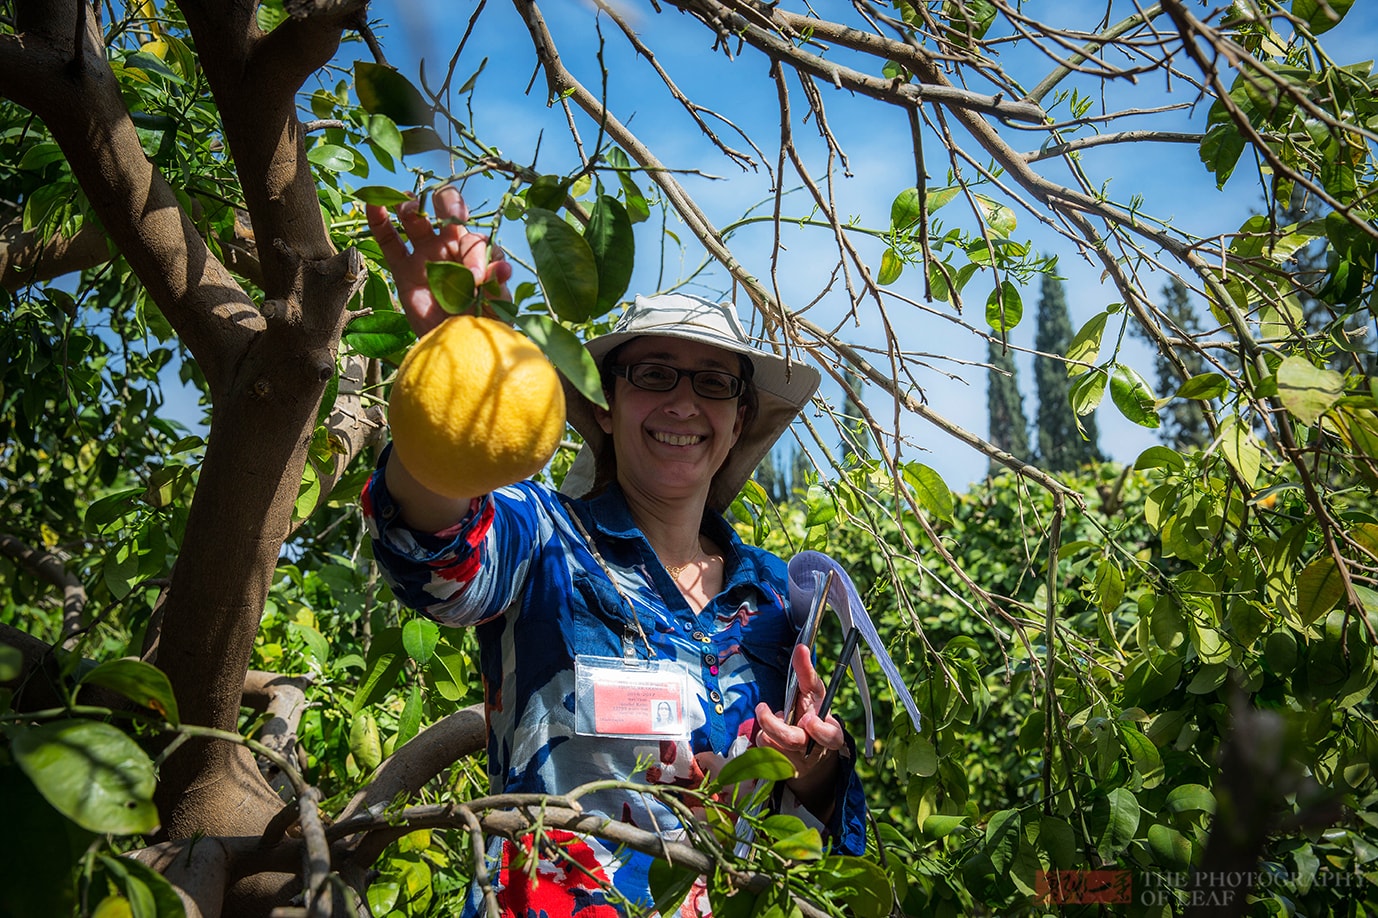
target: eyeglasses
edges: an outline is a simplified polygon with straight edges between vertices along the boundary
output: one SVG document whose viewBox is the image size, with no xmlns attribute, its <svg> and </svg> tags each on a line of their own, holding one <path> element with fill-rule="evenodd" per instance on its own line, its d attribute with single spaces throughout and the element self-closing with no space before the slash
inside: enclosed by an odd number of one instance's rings
<svg viewBox="0 0 1378 918">
<path fill-rule="evenodd" d="M 719 370 L 686 370 L 656 363 L 637 363 L 629 365 L 611 366 L 608 372 L 627 379 L 633 386 L 647 391 L 666 392 L 674 389 L 682 376 L 688 377 L 694 392 L 704 398 L 716 400 L 733 399 L 741 394 L 745 382 L 739 377 Z"/>
</svg>

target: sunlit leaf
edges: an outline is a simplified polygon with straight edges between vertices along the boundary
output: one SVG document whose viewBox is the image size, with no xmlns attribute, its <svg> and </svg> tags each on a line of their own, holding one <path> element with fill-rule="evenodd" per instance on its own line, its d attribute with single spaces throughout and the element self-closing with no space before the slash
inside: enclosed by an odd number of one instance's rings
<svg viewBox="0 0 1378 918">
<path fill-rule="evenodd" d="M 1126 418 L 1145 428 L 1158 428 L 1161 422 L 1156 409 L 1156 401 L 1148 384 L 1135 370 L 1123 364 L 1116 362 L 1110 381 L 1112 400 Z"/>
<path fill-rule="evenodd" d="M 401 351 L 416 339 L 404 314 L 399 312 L 387 311 L 361 315 L 350 321 L 341 340 L 344 344 L 363 356 L 373 358 L 382 358 Z"/>
<path fill-rule="evenodd" d="M 1295 0 L 1292 11 L 1294 16 L 1301 20 L 1312 35 L 1319 35 L 1339 25 L 1356 0 Z"/>
<path fill-rule="evenodd" d="M 60 720 L 15 731 L 12 741 L 13 756 L 30 780 L 50 804 L 80 826 L 94 832 L 126 835 L 152 832 L 160 820 L 152 799 L 155 783 L 153 763 L 133 739 L 110 724 L 87 720 Z"/>
<path fill-rule="evenodd" d="M 796 771 L 787 758 L 777 750 L 766 747 L 751 747 L 735 757 L 727 761 L 713 782 L 716 786 L 725 787 L 751 780 L 777 781 L 792 778 Z"/>
<path fill-rule="evenodd" d="M 362 710 L 357 712 L 352 716 L 349 734 L 349 748 L 357 764 L 365 770 L 372 770 L 382 762 L 382 745 L 376 718 L 368 711 Z"/>
<path fill-rule="evenodd" d="M 166 675 L 155 666 L 137 659 L 126 658 L 107 661 L 97 665 L 80 679 L 80 683 L 98 685 L 116 691 L 138 704 L 153 710 L 170 723 L 179 723 L 178 709 L 171 685 Z"/>
<path fill-rule="evenodd" d="M 632 275 L 635 255 L 633 226 L 625 208 L 619 201 L 609 195 L 600 195 L 592 209 L 585 237 L 593 254 L 597 269 L 597 300 L 599 310 L 604 313 L 614 308 L 627 289 Z"/>
<path fill-rule="evenodd" d="M 1333 370 L 1317 367 L 1304 357 L 1290 356 L 1282 361 L 1277 370 L 1277 385 L 1279 398 L 1290 413 L 1305 424 L 1314 424 L 1344 393 L 1344 381 L 1341 374 Z"/>
<path fill-rule="evenodd" d="M 1102 311 L 1086 322 L 1073 338 L 1067 349 L 1067 374 L 1073 377 L 1083 374 L 1094 367 L 1098 356 L 1104 330 L 1109 314 Z"/>
<path fill-rule="evenodd" d="M 906 482 L 911 488 L 920 505 L 930 513 L 942 519 L 951 521 L 954 509 L 954 500 L 950 490 L 939 473 L 927 465 L 915 461 L 904 466 L 903 476 Z"/>
<path fill-rule="evenodd" d="M 1102 401 L 1106 386 L 1106 374 L 1103 369 L 1098 368 L 1079 376 L 1069 389 L 1069 399 L 1075 415 L 1084 416 L 1094 411 Z"/>
<path fill-rule="evenodd" d="M 578 232 L 555 213 L 539 208 L 528 208 L 526 215 L 526 234 L 541 285 L 550 306 L 562 320 L 570 322 L 585 322 L 597 315 L 599 306 L 599 284 L 598 269 L 593 252 L 588 243 Z"/>
<path fill-rule="evenodd" d="M 884 286 L 894 283 L 901 276 L 904 266 L 902 261 L 892 248 L 887 248 L 882 254 L 876 281 L 879 285 Z"/>
<path fill-rule="evenodd" d="M 1182 384 L 1175 393 L 1176 397 L 1189 399 L 1210 400 L 1224 397 L 1228 391 L 1228 382 L 1224 376 L 1218 373 L 1210 372 L 1192 377 Z"/>
<path fill-rule="evenodd" d="M 519 316 L 517 322 L 524 332 L 536 343 L 551 362 L 575 387 L 582 394 L 595 404 L 606 407 L 606 399 L 602 389 L 600 374 L 596 363 L 575 334 L 547 315 L 531 313 Z"/>
<path fill-rule="evenodd" d="M 1221 452 L 1248 487 L 1255 486 L 1262 462 L 1262 455 L 1249 430 L 1236 416 L 1221 425 L 1219 437 Z"/>
<path fill-rule="evenodd" d="M 998 332 L 1008 331 L 1016 327 L 1022 319 L 1023 303 L 1017 287 L 1006 279 L 989 295 L 986 305 L 986 323 L 994 330 Z"/>
<path fill-rule="evenodd" d="M 475 305 L 475 283 L 473 271 L 465 265 L 454 262 L 426 262 L 426 273 L 429 286 L 436 301 L 445 312 L 454 315 L 471 313 Z"/>
<path fill-rule="evenodd" d="M 1345 594 L 1344 581 L 1335 559 L 1327 554 L 1314 560 L 1302 570 L 1297 579 L 1297 611 L 1305 624 L 1311 625 L 1336 605 Z"/>
<path fill-rule="evenodd" d="M 436 647 L 439 637 L 439 626 L 431 620 L 411 616 L 402 627 L 402 643 L 409 657 L 422 666 L 428 663 Z"/>
</svg>

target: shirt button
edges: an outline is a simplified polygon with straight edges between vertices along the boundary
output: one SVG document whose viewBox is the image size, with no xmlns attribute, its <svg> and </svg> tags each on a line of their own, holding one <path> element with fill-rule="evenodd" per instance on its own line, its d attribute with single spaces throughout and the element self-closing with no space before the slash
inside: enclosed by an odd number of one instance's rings
<svg viewBox="0 0 1378 918">
<path fill-rule="evenodd" d="M 392 506 L 385 506 L 382 508 L 381 515 L 386 519 L 392 519 L 396 514 L 396 508 Z"/>
<path fill-rule="evenodd" d="M 721 702 L 721 695 L 715 690 L 709 692 L 710 699 L 714 702 Z"/>
<path fill-rule="evenodd" d="M 718 714 L 724 714 L 724 706 L 720 703 L 715 706 L 715 712 Z"/>
<path fill-rule="evenodd" d="M 705 634 L 701 631 L 694 631 L 692 635 L 693 640 L 701 642 L 705 640 Z"/>
<path fill-rule="evenodd" d="M 717 665 L 719 661 L 717 655 L 710 653 L 705 653 L 703 659 L 705 664 L 711 667 Z"/>
</svg>

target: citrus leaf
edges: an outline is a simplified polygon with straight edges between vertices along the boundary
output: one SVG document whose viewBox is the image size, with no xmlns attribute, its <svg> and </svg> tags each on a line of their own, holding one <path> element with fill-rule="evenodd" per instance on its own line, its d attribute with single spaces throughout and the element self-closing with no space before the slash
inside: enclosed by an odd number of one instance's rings
<svg viewBox="0 0 1378 918">
<path fill-rule="evenodd" d="M 399 748 L 416 736 L 419 732 L 424 710 L 420 687 L 414 684 L 411 688 L 399 718 L 396 745 Z"/>
<path fill-rule="evenodd" d="M 979 194 L 975 196 L 982 207 L 985 220 L 987 225 L 994 235 L 1001 238 L 1008 238 L 1014 231 L 1018 223 L 1014 212 L 1010 207 Z"/>
<path fill-rule="evenodd" d="M 879 285 L 884 286 L 894 283 L 902 274 L 904 266 L 902 261 L 892 248 L 887 248 L 882 254 L 876 281 Z"/>
<path fill-rule="evenodd" d="M 1017 326 L 1022 319 L 1023 309 L 1022 298 L 1014 284 L 1007 280 L 1001 282 L 998 288 L 994 289 L 989 296 L 986 305 L 986 319 L 989 326 L 997 332 L 1009 331 Z"/>
<path fill-rule="evenodd" d="M 130 658 L 112 660 L 99 664 L 80 679 L 79 684 L 99 685 L 117 692 L 137 703 L 153 710 L 166 720 L 176 725 L 179 721 L 177 705 L 170 682 L 165 674 L 155 666 L 137 659 Z"/>
<path fill-rule="evenodd" d="M 357 764 L 367 772 L 378 767 L 382 760 L 382 746 L 376 718 L 369 712 L 365 710 L 356 712 L 352 717 L 349 735 L 349 749 Z"/>
<path fill-rule="evenodd" d="M 672 915 L 679 914 L 680 906 L 690 893 L 698 876 L 697 871 L 658 858 L 652 862 L 648 872 L 648 887 L 655 905 L 656 911 L 663 915 Z"/>
<path fill-rule="evenodd" d="M 1337 26 L 1354 4 L 1355 0 L 1295 0 L 1292 11 L 1294 16 L 1303 21 L 1312 35 L 1319 35 Z"/>
<path fill-rule="evenodd" d="M 1137 831 L 1140 815 L 1140 809 L 1134 794 L 1125 788 L 1121 787 L 1112 790 L 1104 797 L 1097 799 L 1092 806 L 1090 816 L 1090 828 L 1098 850 L 1108 859 L 1128 846 Z"/>
<path fill-rule="evenodd" d="M 1176 397 L 1191 399 L 1208 400 L 1224 397 L 1228 391 L 1228 382 L 1222 374 L 1212 372 L 1198 375 L 1189 379 L 1182 384 L 1175 393 Z"/>
<path fill-rule="evenodd" d="M 401 130 L 402 144 L 402 151 L 404 155 L 411 155 L 438 150 L 448 149 L 446 145 L 440 136 L 432 127 L 424 126 L 411 127 Z"/>
<path fill-rule="evenodd" d="M 1234 468 L 1246 485 L 1252 488 L 1256 482 L 1261 467 L 1262 457 L 1260 449 L 1256 446 L 1248 429 L 1236 416 L 1222 426 L 1219 438 L 1222 453 L 1230 465 Z"/>
<path fill-rule="evenodd" d="M 407 658 L 402 642 L 402 632 L 401 628 L 391 627 L 376 633 L 367 653 L 364 679 L 357 689 L 348 710 L 353 714 L 381 699 L 393 688 Z"/>
<path fill-rule="evenodd" d="M 354 197 L 366 204 L 392 207 L 411 199 L 410 195 L 404 192 L 381 185 L 373 185 L 359 188 L 354 191 Z"/>
<path fill-rule="evenodd" d="M 439 638 L 439 626 L 429 619 L 411 618 L 402 626 L 402 643 L 409 657 L 424 666 L 430 660 Z"/>
<path fill-rule="evenodd" d="M 1156 862 L 1161 865 L 1183 870 L 1191 865 L 1192 846 L 1189 840 L 1174 828 L 1161 824 L 1150 825 L 1147 835 L 1148 846 Z"/>
<path fill-rule="evenodd" d="M 308 161 L 329 171 L 338 173 L 350 171 L 355 166 L 355 153 L 347 147 L 334 144 L 324 143 L 313 146 L 307 153 Z"/>
<path fill-rule="evenodd" d="M 133 915 L 137 918 L 146 915 L 150 918 L 185 918 L 185 907 L 176 891 L 168 880 L 151 868 L 136 859 L 100 854 L 99 860 L 103 868 L 115 878 L 116 885 L 122 887 L 133 906 Z"/>
<path fill-rule="evenodd" d="M 883 918 L 889 914 L 894 901 L 894 892 L 887 874 L 878 864 L 860 857 L 844 856 L 830 856 L 820 860 L 818 872 L 813 875 L 815 882 L 832 897 L 841 897 L 846 907 L 843 913 L 860 918 Z"/>
<path fill-rule="evenodd" d="M 1094 411 L 1103 399 L 1106 383 L 1106 374 L 1099 367 L 1092 371 L 1083 374 L 1074 382 L 1069 391 L 1069 400 L 1076 415 L 1084 416 Z"/>
<path fill-rule="evenodd" d="M 1154 468 L 1168 468 L 1178 472 L 1185 468 L 1185 461 L 1179 453 L 1166 446 L 1157 445 L 1145 449 L 1135 461 L 1134 466 L 1135 470 L 1144 470 Z"/>
<path fill-rule="evenodd" d="M 719 787 L 723 787 L 741 783 L 750 780 L 766 780 L 775 781 L 788 779 L 794 777 L 795 770 L 786 757 L 777 750 L 766 747 L 752 747 L 727 762 L 715 778 L 713 784 Z"/>
<path fill-rule="evenodd" d="M 361 105 L 369 114 L 383 114 L 392 120 L 395 125 L 429 125 L 432 119 L 432 110 L 420 93 L 406 77 L 390 66 L 361 60 L 354 63 L 355 88 Z"/>
<path fill-rule="evenodd" d="M 1108 312 L 1101 312 L 1086 322 L 1073 338 L 1067 349 L 1067 372 L 1070 377 L 1081 375 L 1092 369 L 1098 356 L 1104 330 L 1109 314 Z"/>
<path fill-rule="evenodd" d="M 350 321 L 342 337 L 344 343 L 362 356 L 372 358 L 382 358 L 402 350 L 416 339 L 405 316 L 401 312 L 386 311 L 361 315 Z"/>
<path fill-rule="evenodd" d="M 126 835 L 152 832 L 160 820 L 152 799 L 156 781 L 152 761 L 130 737 L 109 724 L 86 720 L 60 720 L 17 731 L 12 742 L 13 756 L 30 780 L 51 805 L 81 827 L 94 832 Z"/>
<path fill-rule="evenodd" d="M 1116 362 L 1110 381 L 1112 400 L 1126 418 L 1145 428 L 1158 428 L 1161 422 L 1156 410 L 1155 397 L 1146 382 L 1134 369 Z"/>
<path fill-rule="evenodd" d="M 929 466 L 916 462 L 910 462 L 904 468 L 903 475 L 921 506 L 937 517 L 949 522 L 953 519 L 954 501 L 952 494 L 940 474 Z"/>
<path fill-rule="evenodd" d="M 597 364 L 574 333 L 546 315 L 533 313 L 518 316 L 517 323 L 527 335 L 532 339 L 561 374 L 582 394 L 596 405 L 607 407 Z"/>
<path fill-rule="evenodd" d="M 395 158 L 401 158 L 403 151 L 403 139 L 396 123 L 385 114 L 374 114 L 369 117 L 367 126 L 370 139 L 390 155 Z"/>
<path fill-rule="evenodd" d="M 463 264 L 452 262 L 428 262 L 426 264 L 426 272 L 429 287 L 437 302 L 445 312 L 455 316 L 469 312 L 474 307 L 475 285 L 473 272 Z"/>
<path fill-rule="evenodd" d="M 633 227 L 626 210 L 620 202 L 608 195 L 600 195 L 592 209 L 585 236 L 594 257 L 598 275 L 597 300 L 599 309 L 603 312 L 611 310 L 627 290 L 633 271 L 635 252 Z"/>
<path fill-rule="evenodd" d="M 1173 814 L 1179 814 L 1191 812 L 1203 812 L 1209 814 L 1213 814 L 1217 808 L 1214 797 L 1210 790 L 1201 784 L 1185 784 L 1173 788 L 1168 794 L 1166 801 L 1166 809 Z"/>
<path fill-rule="evenodd" d="M 1314 560 L 1302 570 L 1297 579 L 1298 606 L 1297 610 L 1304 623 L 1309 626 L 1335 606 L 1344 595 L 1344 581 L 1333 556 L 1325 555 Z"/>
<path fill-rule="evenodd" d="M 539 208 L 529 208 L 526 213 L 526 235 L 536 267 L 537 274 L 549 305 L 558 317 L 568 322 L 586 322 L 596 315 L 599 302 L 599 281 L 597 264 L 588 242 L 575 230 L 555 213 Z"/>
<path fill-rule="evenodd" d="M 1283 404 L 1292 415 L 1306 424 L 1314 424 L 1344 393 L 1344 383 L 1342 375 L 1336 371 L 1317 367 L 1304 357 L 1290 356 L 1282 361 L 1276 373 L 1278 395 Z"/>
</svg>

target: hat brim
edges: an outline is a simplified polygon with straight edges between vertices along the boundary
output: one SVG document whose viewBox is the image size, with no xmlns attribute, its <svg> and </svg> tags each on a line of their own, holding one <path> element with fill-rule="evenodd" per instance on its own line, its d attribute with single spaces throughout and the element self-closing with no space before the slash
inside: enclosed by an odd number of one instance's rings
<svg viewBox="0 0 1378 918">
<path fill-rule="evenodd" d="M 714 478 L 708 498 L 708 506 L 718 511 L 727 508 L 755 469 L 813 395 L 822 379 L 818 370 L 804 363 L 753 347 L 739 327 L 724 329 L 694 322 L 695 304 L 703 304 L 703 310 L 721 310 L 723 306 L 683 295 L 674 296 L 682 311 L 666 311 L 662 320 L 620 324 L 616 330 L 588 341 L 585 347 L 601 370 L 606 355 L 620 344 L 645 336 L 672 338 L 706 344 L 740 355 L 751 361 L 758 404 L 756 416 L 743 431 Z M 584 439 L 586 444 L 567 473 L 560 491 L 575 497 L 583 497 L 593 485 L 595 457 L 610 446 L 609 438 L 596 421 L 595 406 L 562 375 L 569 422 Z M 632 309 L 645 301 L 641 297 Z"/>
</svg>

